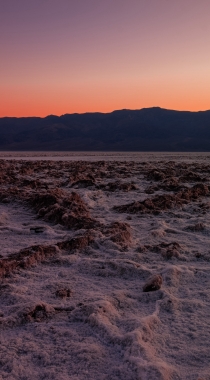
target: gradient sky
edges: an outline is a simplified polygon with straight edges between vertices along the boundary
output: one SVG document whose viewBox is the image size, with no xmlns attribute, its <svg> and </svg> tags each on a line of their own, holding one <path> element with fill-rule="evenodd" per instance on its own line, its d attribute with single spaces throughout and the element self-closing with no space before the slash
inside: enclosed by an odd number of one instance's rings
<svg viewBox="0 0 210 380">
<path fill-rule="evenodd" d="M 41 0 L 0 0 L 0 116 L 45 116 L 49 114 L 79 113 L 100 111 L 105 112 L 123 108 L 138 109 L 145 107 L 159 106 L 165 108 L 184 110 L 201 110 L 210 109 L 210 0 Z"/>
</svg>

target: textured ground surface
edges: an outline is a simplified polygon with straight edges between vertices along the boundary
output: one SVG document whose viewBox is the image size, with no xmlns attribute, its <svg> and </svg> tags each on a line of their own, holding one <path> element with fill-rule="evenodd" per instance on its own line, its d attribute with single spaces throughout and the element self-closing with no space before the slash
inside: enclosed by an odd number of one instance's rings
<svg viewBox="0 0 210 380">
<path fill-rule="evenodd" d="M 207 157 L 205 162 L 201 160 L 185 162 L 181 160 L 121 161 L 89 161 L 0 160 L 0 235 L 1 239 L 0 262 L 0 378 L 6 379 L 107 380 L 210 380 L 210 328 L 210 209 L 210 164 Z"/>
</svg>

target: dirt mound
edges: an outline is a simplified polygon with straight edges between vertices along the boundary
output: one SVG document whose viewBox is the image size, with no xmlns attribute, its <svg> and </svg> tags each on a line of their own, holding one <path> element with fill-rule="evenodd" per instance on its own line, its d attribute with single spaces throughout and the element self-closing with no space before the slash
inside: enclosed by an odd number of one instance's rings
<svg viewBox="0 0 210 380">
<path fill-rule="evenodd" d="M 146 177 L 148 180 L 161 181 L 161 180 L 165 179 L 165 173 L 162 171 L 155 168 L 154 168 L 148 172 L 146 176 Z"/>
<path fill-rule="evenodd" d="M 90 214 L 87 206 L 80 196 L 76 192 L 72 192 L 69 196 L 63 190 L 59 189 L 56 189 L 49 192 L 39 193 L 35 194 L 30 201 L 31 204 L 35 209 L 38 214 L 38 216 L 42 217 L 46 220 L 58 223 L 68 228 L 80 229 L 81 228 L 90 228 L 94 226 L 95 220 L 90 217 Z"/>
<path fill-rule="evenodd" d="M 169 191 L 177 191 L 175 192 L 182 190 L 183 188 L 184 187 L 180 185 L 180 183 L 179 179 L 175 177 L 170 177 L 172 178 L 166 178 L 168 179 L 164 180 L 160 187 L 162 190 Z"/>
<path fill-rule="evenodd" d="M 202 182 L 202 183 L 206 181 L 206 177 L 205 177 L 199 172 L 202 168 L 194 166 L 194 171 L 190 170 L 186 165 L 178 165 L 177 167 L 169 165 L 165 167 L 161 168 L 154 167 L 147 172 L 145 174 L 146 179 L 151 181 L 160 182 L 158 188 L 167 191 L 179 191 L 181 187 L 180 184 L 183 182 Z M 150 187 L 152 190 L 153 185 L 152 183 Z M 147 193 L 152 193 L 151 191 Z"/>
<path fill-rule="evenodd" d="M 156 191 L 162 190 L 167 191 L 172 191 L 177 192 L 182 190 L 187 187 L 185 187 L 182 185 L 180 185 L 179 180 L 180 179 L 172 177 L 164 180 L 162 183 L 154 185 L 151 185 L 145 189 L 145 193 L 149 194 L 153 194 Z"/>
<path fill-rule="evenodd" d="M 116 243 L 122 247 L 124 247 L 124 248 L 129 246 L 131 242 L 131 228 L 129 224 L 116 221 L 117 222 L 114 222 L 108 226 L 104 227 L 102 230 L 103 233 L 107 236 L 115 243 Z"/>
<path fill-rule="evenodd" d="M 16 270 L 22 268 L 26 269 L 27 268 L 31 266 L 36 264 L 56 255 L 57 254 L 57 250 L 55 245 L 51 245 L 47 246 L 35 245 L 37 246 L 32 246 L 28 248 L 21 250 L 17 253 L 12 255 L 8 258 L 4 258 L 0 259 L 0 278 L 6 277 Z"/>
<path fill-rule="evenodd" d="M 14 186 L 10 186 L 9 188 L 5 189 L 0 189 L 0 202 L 5 203 L 9 203 L 18 198 L 24 197 L 24 191 L 21 191 L 18 187 Z"/>
<path fill-rule="evenodd" d="M 95 186 L 95 183 L 93 179 L 83 178 L 85 179 L 80 179 L 76 181 L 71 183 L 71 187 L 84 188 Z"/>
<path fill-rule="evenodd" d="M 87 235 L 78 236 L 66 241 L 64 241 L 57 243 L 57 245 L 60 249 L 65 250 L 71 251 L 79 249 L 80 250 L 84 249 L 92 243 L 93 243 L 94 239 L 92 235 L 90 234 L 85 234 Z"/>
<path fill-rule="evenodd" d="M 26 187 L 28 187 L 32 189 L 38 189 L 42 187 L 43 185 L 41 181 L 37 179 L 36 180 L 32 180 L 24 178 L 21 183 L 21 186 Z M 43 186 L 47 189 L 48 186 L 47 185 Z"/>
<path fill-rule="evenodd" d="M 0 258 L 0 279 L 8 276 L 16 270 L 21 269 L 27 269 L 27 268 L 42 262 L 50 258 L 57 256 L 58 252 L 58 248 L 62 250 L 66 250 L 70 251 L 78 249 L 82 250 L 91 244 L 94 240 L 90 234 L 85 235 L 76 237 L 66 241 L 59 242 L 54 245 L 36 245 L 23 249 L 16 253 L 11 255 L 7 258 Z"/>
<path fill-rule="evenodd" d="M 177 242 L 167 243 L 162 242 L 159 245 L 153 246 L 151 250 L 155 252 L 160 253 L 164 258 L 169 259 L 173 258 L 174 257 L 179 258 L 180 255 L 183 251 L 182 247 Z"/>
<path fill-rule="evenodd" d="M 188 230 L 194 232 L 200 232 L 205 230 L 205 226 L 204 223 L 196 223 L 195 225 L 191 225 L 186 228 L 186 230 Z"/>
<path fill-rule="evenodd" d="M 63 190 L 57 188 L 46 192 L 36 192 L 32 197 L 30 200 L 31 205 L 34 207 L 37 212 L 41 212 L 39 211 L 43 208 L 46 208 L 55 204 L 59 202 L 59 200 L 63 199 L 65 196 L 65 194 Z"/>
<path fill-rule="evenodd" d="M 161 188 L 159 186 L 155 185 L 150 185 L 152 186 L 148 186 L 145 190 L 145 193 L 148 194 L 153 194 L 154 192 L 159 190 Z"/>
<path fill-rule="evenodd" d="M 206 178 L 204 177 L 202 177 L 198 174 L 194 172 L 190 171 L 185 171 L 184 175 L 180 177 L 180 180 L 184 182 L 205 182 L 206 180 Z"/>
<path fill-rule="evenodd" d="M 65 288 L 61 288 L 57 290 L 55 294 L 57 296 L 55 297 L 63 298 L 67 298 L 71 297 L 72 293 L 71 289 Z"/>
<path fill-rule="evenodd" d="M 151 198 L 147 198 L 146 200 L 142 201 L 137 201 L 126 205 L 116 206 L 115 205 L 113 209 L 119 212 L 125 212 L 134 214 L 137 213 L 149 213 L 158 214 L 163 211 L 189 203 L 195 201 L 201 197 L 209 195 L 209 191 L 208 186 L 201 184 L 197 184 L 191 188 L 182 190 L 177 193 L 172 195 L 170 194 L 158 195 Z"/>
<path fill-rule="evenodd" d="M 143 253 L 148 252 L 146 251 L 156 252 L 161 254 L 163 258 L 168 259 L 170 259 L 174 257 L 179 259 L 181 252 L 182 254 L 184 250 L 183 249 L 180 245 L 179 243 L 175 242 L 167 243 L 163 242 L 157 245 L 145 245 L 138 248 L 138 252 Z"/>
<path fill-rule="evenodd" d="M 166 194 L 167 195 L 158 195 L 153 198 L 147 198 L 146 200 L 133 202 L 129 204 L 120 206 L 114 206 L 113 210 L 120 212 L 125 212 L 133 214 L 140 213 L 154 213 L 156 214 L 173 207 L 175 200 L 174 196 Z"/>
<path fill-rule="evenodd" d="M 118 181 L 114 182 L 110 182 L 107 184 L 103 184 L 98 187 L 103 190 L 112 192 L 119 191 L 128 192 L 133 190 L 137 190 L 137 186 L 132 182 L 123 182 L 125 183 Z"/>
<path fill-rule="evenodd" d="M 154 252 L 160 253 L 164 259 L 171 259 L 174 257 L 179 258 L 180 256 L 180 254 L 182 254 L 184 250 L 180 245 L 180 244 L 176 242 L 168 243 L 162 242 L 162 243 L 155 245 L 148 245 L 148 244 L 141 246 L 138 248 L 138 252 L 144 253 L 149 251 Z"/>
<path fill-rule="evenodd" d="M 160 275 L 152 275 L 154 276 L 150 277 L 143 287 L 143 292 L 147 292 L 159 290 L 161 287 L 163 281 L 162 280 L 162 276 Z"/>
<path fill-rule="evenodd" d="M 70 177 L 71 187 L 79 187 L 83 188 L 95 186 L 95 180 L 93 176 L 89 173 L 88 172 L 87 173 L 88 169 L 86 166 L 81 169 L 79 167 L 78 171 L 74 172 Z"/>
<path fill-rule="evenodd" d="M 55 312 L 54 308 L 47 304 L 42 303 L 35 305 L 32 309 L 23 313 L 23 322 L 40 322 L 50 318 Z"/>
</svg>

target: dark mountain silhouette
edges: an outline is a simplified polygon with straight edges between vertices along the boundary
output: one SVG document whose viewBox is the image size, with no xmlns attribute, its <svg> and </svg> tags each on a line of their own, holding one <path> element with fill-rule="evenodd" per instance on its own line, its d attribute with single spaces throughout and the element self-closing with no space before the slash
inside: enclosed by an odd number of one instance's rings
<svg viewBox="0 0 210 380">
<path fill-rule="evenodd" d="M 102 113 L 66 114 L 59 117 L 52 115 L 42 118 L 37 117 L 15 118 L 0 118 L 0 150 L 59 150 L 80 151 L 84 150 L 89 151 L 140 151 L 210 151 L 210 111 L 193 112 L 168 110 L 156 107 L 138 110 L 121 110 L 106 114 Z"/>
</svg>

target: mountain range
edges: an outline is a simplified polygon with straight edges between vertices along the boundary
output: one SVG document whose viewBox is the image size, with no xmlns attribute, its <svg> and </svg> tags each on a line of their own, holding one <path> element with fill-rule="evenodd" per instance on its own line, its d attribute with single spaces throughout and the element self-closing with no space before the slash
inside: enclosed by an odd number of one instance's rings
<svg viewBox="0 0 210 380">
<path fill-rule="evenodd" d="M 119 110 L 108 113 L 99 113 L 67 114 L 60 116 L 51 115 L 44 118 L 36 117 L 28 117 L 20 118 L 8 117 L 0 118 L 0 150 L 55 151 L 183 151 L 210 151 L 210 110 L 195 112 L 169 110 L 156 107 L 137 110 Z"/>
</svg>

